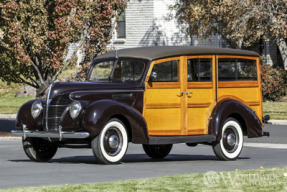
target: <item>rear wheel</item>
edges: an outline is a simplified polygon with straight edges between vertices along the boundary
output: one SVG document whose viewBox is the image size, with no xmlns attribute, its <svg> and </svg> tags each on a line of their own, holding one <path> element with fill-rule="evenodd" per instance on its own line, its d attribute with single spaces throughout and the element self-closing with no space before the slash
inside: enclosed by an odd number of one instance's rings
<svg viewBox="0 0 287 192">
<path fill-rule="evenodd" d="M 147 145 L 143 144 L 143 148 L 146 154 L 150 157 L 154 159 L 162 159 L 167 156 L 170 152 L 172 148 L 173 145 L 172 144 L 160 145 Z"/>
<path fill-rule="evenodd" d="M 34 161 L 41 162 L 45 162 L 50 160 L 56 153 L 58 148 L 57 144 L 41 138 L 28 138 L 24 139 L 23 137 L 22 142 L 24 151 L 29 158 Z"/>
<path fill-rule="evenodd" d="M 242 150 L 243 146 L 243 133 L 240 125 L 236 119 L 232 118 L 228 118 L 225 122 L 222 129 L 222 137 L 220 141 L 213 144 L 213 150 L 217 157 L 222 160 L 236 160 L 236 159 L 240 154 Z"/>
<path fill-rule="evenodd" d="M 92 140 L 91 144 L 94 155 L 100 163 L 107 164 L 114 164 L 119 163 L 126 153 L 128 146 L 128 137 L 126 129 L 123 123 L 118 119 L 111 119 L 105 126 L 99 135 Z"/>
</svg>

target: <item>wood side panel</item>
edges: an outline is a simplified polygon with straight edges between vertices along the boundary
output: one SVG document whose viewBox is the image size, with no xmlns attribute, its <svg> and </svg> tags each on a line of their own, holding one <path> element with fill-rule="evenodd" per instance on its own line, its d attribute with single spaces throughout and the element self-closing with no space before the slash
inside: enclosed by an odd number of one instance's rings
<svg viewBox="0 0 287 192">
<path fill-rule="evenodd" d="M 261 106 L 260 103 L 260 101 L 247 101 L 246 103 L 251 106 Z"/>
<path fill-rule="evenodd" d="M 146 109 L 157 109 L 172 108 L 179 108 L 182 106 L 178 103 L 153 103 L 149 104 L 146 104 Z"/>
<path fill-rule="evenodd" d="M 144 105 L 144 111 L 143 115 L 146 120 L 149 135 L 182 135 L 182 127 L 181 123 L 182 119 L 182 96 L 179 95 L 182 90 L 182 84 L 181 73 L 183 73 L 180 66 L 182 65 L 182 57 L 172 57 L 174 58 L 163 59 L 157 60 L 151 63 L 151 66 L 148 72 L 146 80 L 146 87 Z M 156 82 L 150 83 L 148 82 L 150 74 L 154 65 L 164 62 L 170 61 L 173 60 L 179 60 L 179 67 L 178 72 L 179 78 L 179 82 Z"/>
<path fill-rule="evenodd" d="M 263 98 L 262 93 L 261 78 L 261 74 L 260 65 L 259 58 L 256 59 L 257 65 L 257 70 L 258 74 L 257 72 L 258 77 L 257 77 L 259 85 L 258 93 L 260 105 L 258 111 L 257 109 L 258 116 L 261 122 L 262 122 L 263 112 Z"/>
<path fill-rule="evenodd" d="M 221 81 L 219 82 L 218 83 L 218 87 L 221 88 L 243 88 L 254 87 L 258 87 L 259 85 L 258 81 Z"/>
<path fill-rule="evenodd" d="M 216 75 L 216 68 L 215 70 L 216 59 L 215 61 L 216 56 L 214 55 L 209 55 L 207 56 L 198 56 L 188 57 L 188 59 L 197 58 L 208 58 L 212 59 L 212 64 L 211 68 L 212 74 L 212 81 L 208 82 L 188 82 L 187 84 L 188 92 L 192 92 L 188 98 L 187 96 L 187 105 L 188 109 L 187 112 L 187 135 L 198 135 L 207 134 L 208 132 L 208 126 L 207 128 L 208 122 L 208 116 L 210 112 L 209 108 L 211 104 L 215 102 L 216 98 L 216 81 L 215 83 Z"/>
<path fill-rule="evenodd" d="M 200 128 L 202 129 L 196 129 L 188 130 L 187 133 L 189 135 L 201 135 L 206 134 L 205 128 Z"/>
<path fill-rule="evenodd" d="M 146 88 L 153 89 L 163 89 L 176 88 L 180 88 L 180 82 L 153 82 L 151 83 L 147 83 L 147 84 Z"/>
<path fill-rule="evenodd" d="M 189 89 L 192 88 L 213 88 L 213 82 L 188 82 L 187 84 Z"/>
<path fill-rule="evenodd" d="M 210 103 L 188 103 L 188 108 L 206 108 L 210 106 L 212 104 Z"/>
<path fill-rule="evenodd" d="M 233 88 L 229 87 L 227 88 L 218 88 L 218 97 L 225 96 L 233 96 L 239 98 L 244 101 L 246 102 L 249 101 L 259 101 L 258 90 L 260 88 L 256 87 L 249 87 Z"/>
<path fill-rule="evenodd" d="M 186 135 L 187 133 L 187 109 L 187 94 L 186 96 L 187 88 L 187 58 L 188 57 L 185 56 L 181 57 L 181 64 L 182 64 L 180 68 L 180 74 L 181 88 L 181 92 L 183 92 L 183 96 L 181 98 L 181 135 Z"/>
<path fill-rule="evenodd" d="M 160 130 L 149 130 L 148 132 L 150 136 L 158 136 L 173 135 L 182 135 L 181 131 L 179 130 L 166 130 L 160 131 L 162 130 L 158 131 Z"/>
</svg>

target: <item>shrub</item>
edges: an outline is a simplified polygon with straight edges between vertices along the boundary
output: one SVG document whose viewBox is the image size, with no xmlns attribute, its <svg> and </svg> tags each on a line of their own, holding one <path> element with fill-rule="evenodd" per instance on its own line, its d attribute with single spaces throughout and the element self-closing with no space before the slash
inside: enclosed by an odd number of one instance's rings
<svg viewBox="0 0 287 192">
<path fill-rule="evenodd" d="M 274 68 L 271 66 L 264 64 L 261 67 L 262 87 L 263 100 L 265 101 L 268 100 L 272 101 L 276 101 L 280 100 L 281 97 L 285 95 L 285 92 L 287 80 L 286 81 L 287 73 L 282 69 L 278 68 Z"/>
</svg>

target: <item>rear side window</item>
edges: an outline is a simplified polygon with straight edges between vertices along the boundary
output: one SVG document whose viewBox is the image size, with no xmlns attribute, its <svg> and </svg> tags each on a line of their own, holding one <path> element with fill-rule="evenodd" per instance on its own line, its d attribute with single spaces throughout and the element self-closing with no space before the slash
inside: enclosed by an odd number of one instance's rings
<svg viewBox="0 0 287 192">
<path fill-rule="evenodd" d="M 189 59 L 187 64 L 188 66 L 188 81 L 191 82 L 201 82 L 212 81 L 212 59 L 206 58 L 200 58 L 196 59 Z"/>
<path fill-rule="evenodd" d="M 237 64 L 238 76 L 238 80 L 257 80 L 257 72 L 256 61 L 254 60 L 241 59 L 237 59 Z"/>
<path fill-rule="evenodd" d="M 220 58 L 222 59 L 218 59 L 218 80 L 221 81 L 236 81 L 253 80 L 257 80 L 257 73 L 256 60 L 243 59 L 227 58 Z"/>
<path fill-rule="evenodd" d="M 179 61 L 177 60 L 172 60 L 174 61 L 169 61 L 161 63 L 154 65 L 152 72 L 153 80 L 151 81 L 156 82 L 178 82 L 178 65 Z"/>
</svg>

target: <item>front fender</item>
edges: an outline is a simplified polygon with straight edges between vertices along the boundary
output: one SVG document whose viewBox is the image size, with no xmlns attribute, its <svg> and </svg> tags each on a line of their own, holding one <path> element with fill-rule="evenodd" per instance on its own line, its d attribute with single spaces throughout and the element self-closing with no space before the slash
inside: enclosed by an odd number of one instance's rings
<svg viewBox="0 0 287 192">
<path fill-rule="evenodd" d="M 42 99 L 34 99 L 36 100 L 31 100 L 23 104 L 18 111 L 18 113 L 16 119 L 16 129 L 21 129 L 21 125 L 25 124 L 28 130 L 42 130 L 42 122 L 43 112 L 35 119 L 34 120 L 31 114 L 31 108 L 32 104 L 36 101 L 38 101 L 42 102 L 42 105 L 45 106 L 46 101 Z"/>
<path fill-rule="evenodd" d="M 88 130 L 91 136 L 97 136 L 101 131 L 105 125 L 111 118 L 115 116 L 119 116 L 123 117 L 128 121 L 132 137 L 132 143 L 140 143 L 144 144 L 148 143 L 149 139 L 147 131 L 147 128 L 145 120 L 140 113 L 133 108 L 127 105 L 111 100 L 99 100 L 88 105 L 83 115 L 82 122 L 83 127 Z"/>
<path fill-rule="evenodd" d="M 247 136 L 250 138 L 263 136 L 262 135 L 262 124 L 258 117 L 256 116 L 255 112 L 240 102 L 235 100 L 224 100 L 222 101 L 217 103 L 211 115 L 211 117 L 209 123 L 209 134 L 214 135 L 215 135 L 218 142 L 221 138 L 222 136 L 222 128 L 225 120 L 229 117 L 233 115 L 239 116 L 245 121 L 243 122 L 246 126 L 247 132 Z"/>
</svg>

